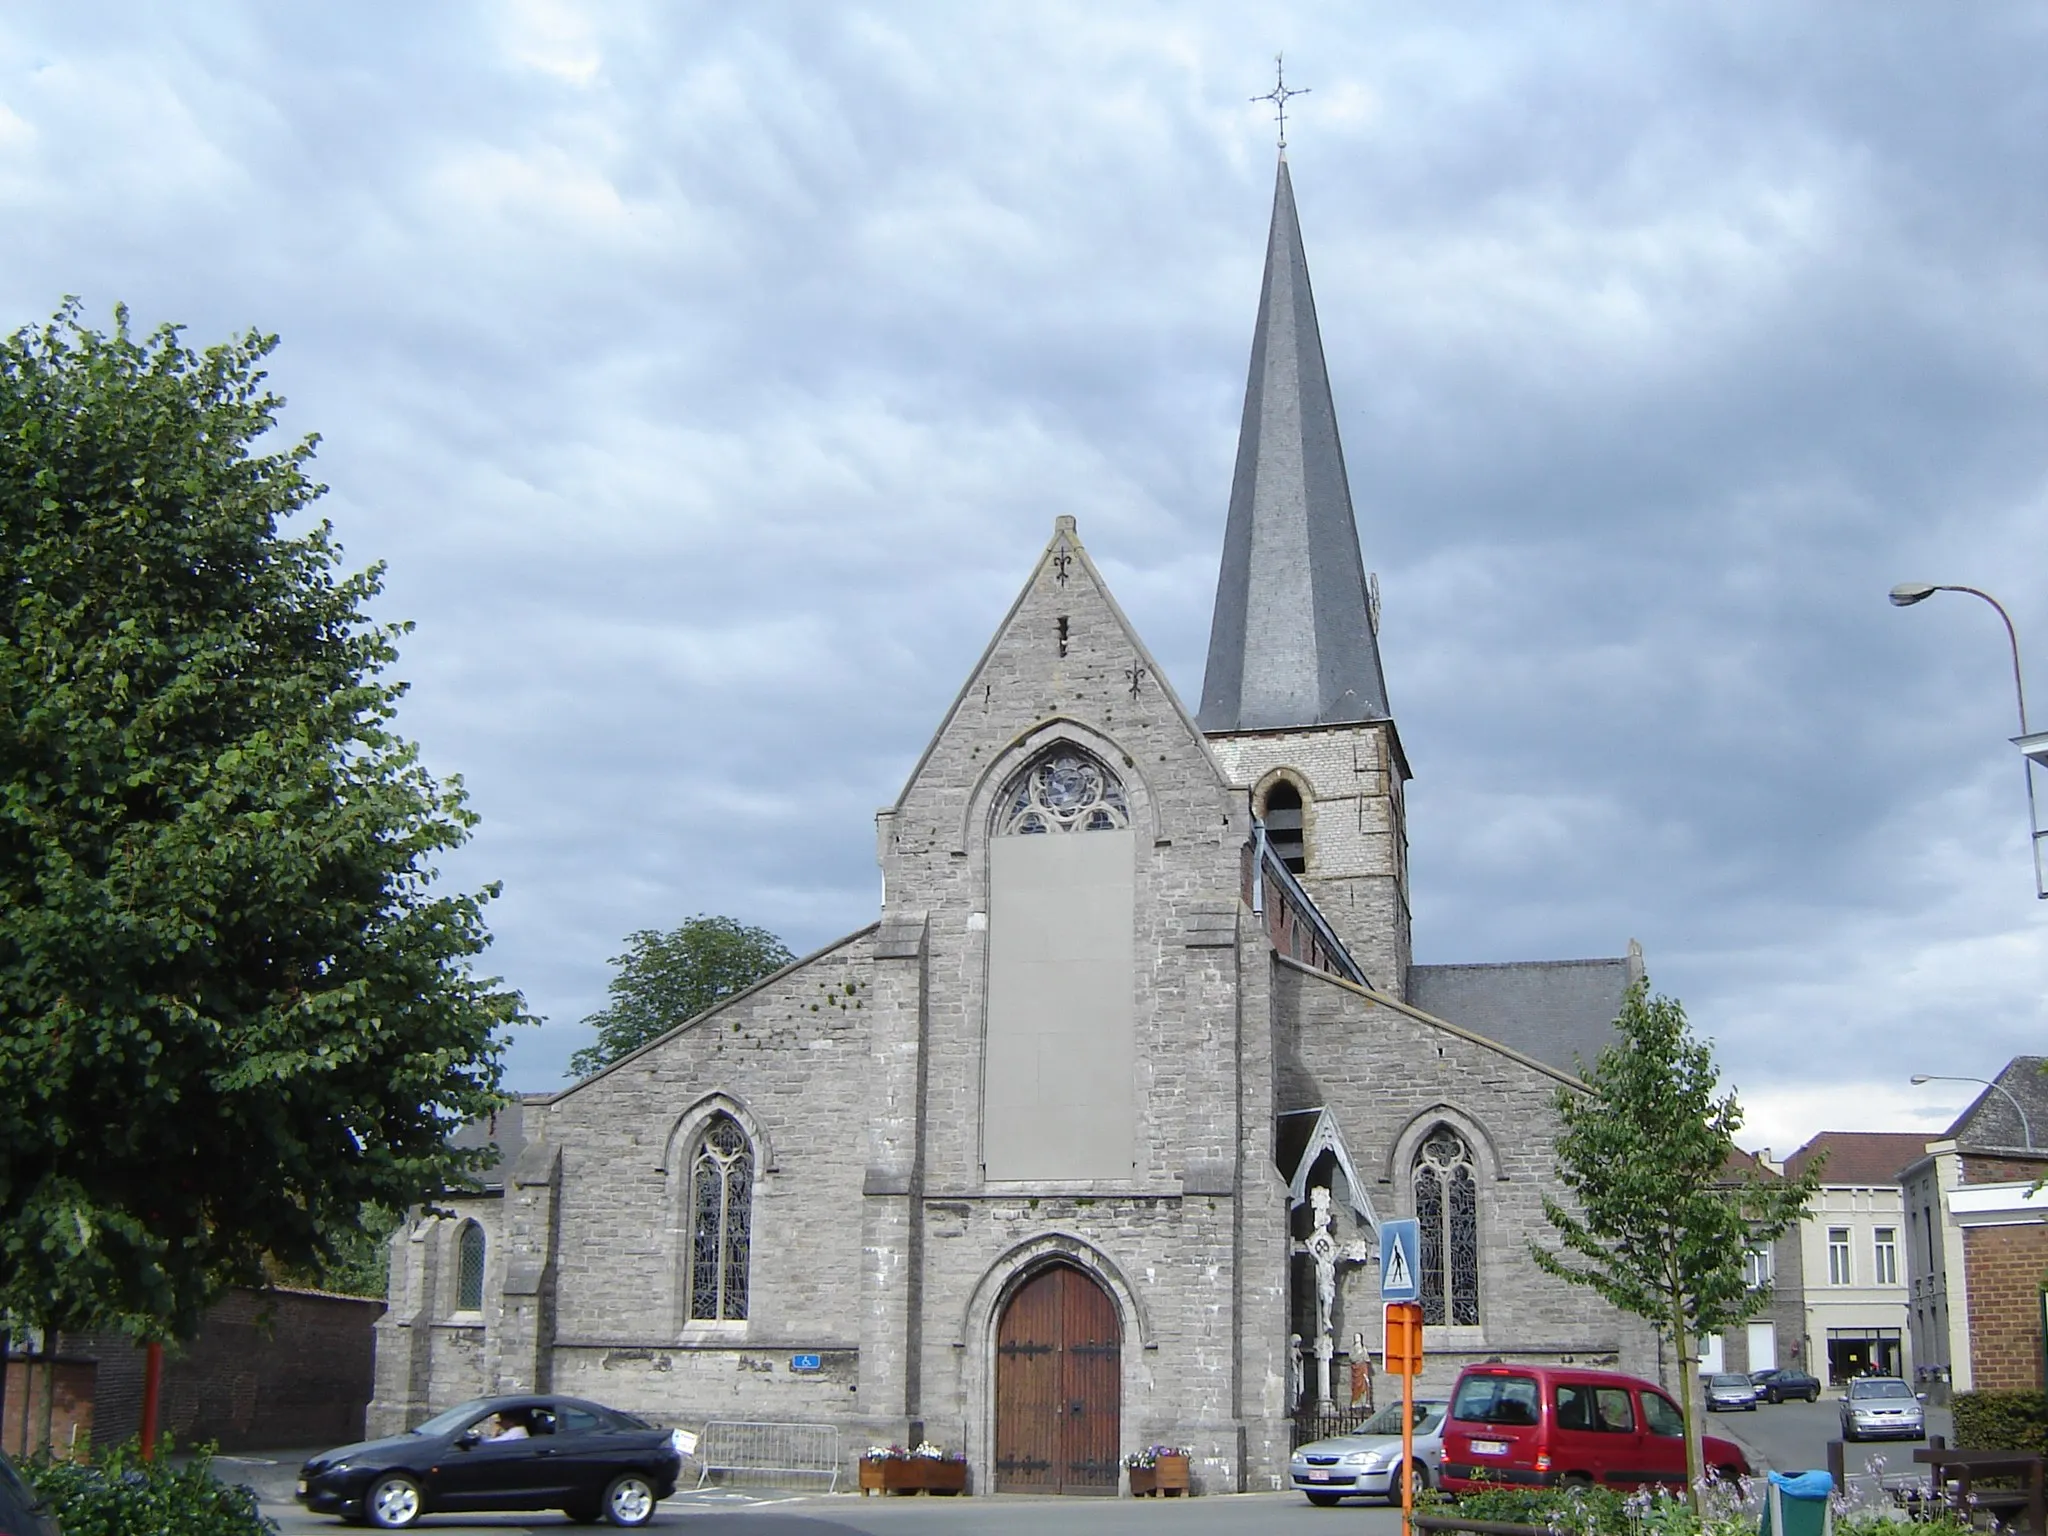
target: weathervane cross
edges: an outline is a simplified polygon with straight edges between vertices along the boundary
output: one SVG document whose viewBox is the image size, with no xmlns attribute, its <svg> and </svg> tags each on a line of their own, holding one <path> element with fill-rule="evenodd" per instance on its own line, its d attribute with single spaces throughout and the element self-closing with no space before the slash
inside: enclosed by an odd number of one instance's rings
<svg viewBox="0 0 2048 1536">
<path fill-rule="evenodd" d="M 1278 147 L 1284 151 L 1287 142 L 1285 133 L 1286 101 L 1292 97 L 1309 93 L 1312 88 L 1288 89 L 1284 83 L 1284 56 L 1276 54 L 1276 84 L 1273 90 L 1263 95 L 1254 97 L 1252 101 L 1269 101 L 1274 104 L 1279 127 L 1278 138 Z"/>
</svg>

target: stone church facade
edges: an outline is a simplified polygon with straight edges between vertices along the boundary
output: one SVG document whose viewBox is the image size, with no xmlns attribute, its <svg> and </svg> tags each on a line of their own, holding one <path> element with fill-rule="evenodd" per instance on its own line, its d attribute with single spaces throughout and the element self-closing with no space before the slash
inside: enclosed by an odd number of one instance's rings
<svg viewBox="0 0 2048 1536">
<path fill-rule="evenodd" d="M 1379 1333 L 1376 1230 L 1387 1216 L 1422 1218 L 1430 1390 L 1442 1391 L 1464 1361 L 1496 1355 L 1657 1369 L 1650 1331 L 1529 1262 L 1553 1168 L 1556 1094 L 1604 1042 L 1639 959 L 1428 967 L 1411 963 L 1403 754 L 1386 689 L 1287 168 L 1282 160 L 1200 717 L 1177 698 L 1064 516 L 900 794 L 876 819 L 884 899 L 877 920 L 559 1094 L 525 1100 L 497 1137 L 506 1155 L 491 1183 L 397 1233 L 369 1431 L 388 1434 L 462 1398 L 509 1391 L 560 1390 L 691 1427 L 716 1419 L 834 1424 L 848 1462 L 869 1444 L 931 1439 L 966 1455 L 979 1490 L 1115 1493 L 1123 1454 L 1157 1442 L 1193 1446 L 1199 1485 L 1217 1491 L 1279 1486 L 1297 1413 L 1344 1408 L 1371 1386 Z"/>
</svg>

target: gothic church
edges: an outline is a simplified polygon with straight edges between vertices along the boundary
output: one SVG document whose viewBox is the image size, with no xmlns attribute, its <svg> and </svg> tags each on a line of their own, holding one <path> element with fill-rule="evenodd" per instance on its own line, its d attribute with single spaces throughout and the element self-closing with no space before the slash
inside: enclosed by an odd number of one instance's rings
<svg viewBox="0 0 2048 1536">
<path fill-rule="evenodd" d="M 1156 1442 L 1192 1446 L 1198 1487 L 1215 1492 L 1280 1487 L 1297 1416 L 1336 1415 L 1378 1388 L 1378 1225 L 1384 1217 L 1420 1218 L 1428 1362 L 1422 1388 L 1442 1392 L 1463 1362 L 1494 1355 L 1656 1369 L 1650 1330 L 1530 1263 L 1557 1132 L 1554 1096 L 1604 1044 L 1640 959 L 1425 967 L 1411 963 L 1404 753 L 1391 711 L 1287 166 L 1281 158 L 1200 712 L 1191 716 L 1117 605 L 1066 516 L 896 799 L 877 816 L 883 899 L 877 920 L 562 1092 L 526 1101 L 497 1128 L 506 1155 L 492 1183 L 397 1233 L 369 1432 L 391 1434 L 464 1397 L 528 1390 L 571 1392 L 691 1429 L 716 1419 L 833 1425 L 847 1466 L 870 1444 L 932 1440 L 966 1455 L 975 1490 L 1115 1494 L 1125 1454 Z"/>
</svg>

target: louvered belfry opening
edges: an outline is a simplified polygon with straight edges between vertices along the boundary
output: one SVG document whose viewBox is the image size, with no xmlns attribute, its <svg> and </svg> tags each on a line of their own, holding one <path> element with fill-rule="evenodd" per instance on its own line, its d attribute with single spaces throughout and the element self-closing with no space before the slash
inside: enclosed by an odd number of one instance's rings
<svg viewBox="0 0 2048 1536">
<path fill-rule="evenodd" d="M 1304 807 L 1300 792 L 1292 782 L 1283 779 L 1271 787 L 1266 796 L 1264 821 L 1269 844 L 1288 870 L 1298 876 L 1306 872 L 1306 857 Z"/>
<path fill-rule="evenodd" d="M 1102 1286 L 1078 1268 L 1061 1262 L 1036 1271 L 1010 1297 L 998 1329 L 996 1372 L 996 1490 L 1002 1492 L 1115 1495 L 1119 1486 L 1121 1346 L 1116 1304 Z"/>
</svg>

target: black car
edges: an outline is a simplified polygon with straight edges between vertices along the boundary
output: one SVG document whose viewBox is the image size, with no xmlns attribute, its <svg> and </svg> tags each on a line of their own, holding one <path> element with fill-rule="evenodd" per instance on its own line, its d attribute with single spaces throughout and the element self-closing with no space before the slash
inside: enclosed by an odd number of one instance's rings
<svg viewBox="0 0 2048 1536">
<path fill-rule="evenodd" d="M 1789 1399 L 1803 1399 L 1810 1402 L 1817 1401 L 1821 1391 L 1821 1383 L 1814 1377 L 1796 1369 L 1785 1368 L 1753 1372 L 1751 1379 L 1757 1390 L 1759 1398 L 1769 1403 L 1779 1403 Z"/>
<path fill-rule="evenodd" d="M 60 1536 L 58 1522 L 20 1476 L 4 1453 L 0 1451 L 0 1533 L 13 1536 Z"/>
<path fill-rule="evenodd" d="M 636 1528 L 650 1520 L 657 1502 L 674 1492 L 682 1456 L 674 1433 L 653 1427 L 634 1415 L 569 1397 L 530 1395 L 473 1400 L 434 1416 L 406 1434 L 327 1451 L 304 1464 L 296 1497 L 311 1510 L 388 1529 L 405 1528 L 426 1513 L 560 1509 L 574 1519 Z"/>
</svg>

